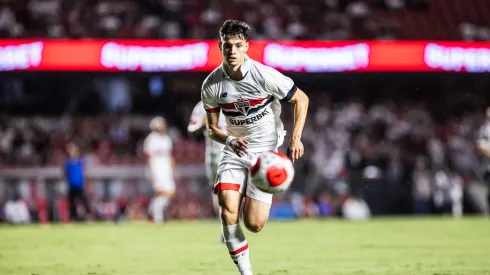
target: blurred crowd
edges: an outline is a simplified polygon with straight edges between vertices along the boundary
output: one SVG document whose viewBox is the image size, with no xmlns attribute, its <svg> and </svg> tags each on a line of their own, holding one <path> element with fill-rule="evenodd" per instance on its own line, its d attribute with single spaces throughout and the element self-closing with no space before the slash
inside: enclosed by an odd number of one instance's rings
<svg viewBox="0 0 490 275">
<path fill-rule="evenodd" d="M 322 193 L 339 195 L 356 193 L 356 186 L 361 189 L 360 193 L 365 196 L 364 189 L 380 183 L 385 189 L 398 190 L 393 193 L 403 190 L 411 192 L 412 208 L 413 213 L 429 213 L 437 209 L 442 211 L 456 200 L 462 200 L 464 188 L 479 186 L 483 183 L 484 159 L 476 147 L 476 141 L 480 127 L 486 120 L 484 111 L 475 109 L 466 111 L 460 116 L 449 116 L 445 121 L 435 121 L 430 109 L 422 103 L 412 104 L 408 103 L 398 104 L 388 100 L 381 100 L 369 106 L 360 101 L 341 102 L 331 103 L 326 95 L 324 100 L 314 99 L 319 107 L 313 111 L 310 123 L 305 130 L 303 138 L 306 142 L 306 151 L 311 153 L 307 161 L 308 172 L 301 180 L 310 182 L 306 192 L 318 198 Z M 488 204 L 472 207 L 488 214 Z"/>
<path fill-rule="evenodd" d="M 253 39 L 321 39 L 336 40 L 359 39 L 401 39 L 490 40 L 490 31 L 487 19 L 490 14 L 490 4 L 484 0 L 472 0 L 464 1 L 464 8 L 461 1 L 431 0 L 323 0 L 306 1 L 296 0 L 235 0 L 231 1 L 219 0 L 144 0 L 134 1 L 74 0 L 2 0 L 0 4 L 0 37 L 73 38 L 149 38 L 172 39 L 216 39 L 219 27 L 224 20 L 231 18 L 244 20 L 253 26 Z"/>
<path fill-rule="evenodd" d="M 115 115 L 91 117 L 67 116 L 60 117 L 0 117 L 0 167 L 60 166 L 66 158 L 66 153 L 65 149 L 68 142 L 74 142 L 80 146 L 89 165 L 113 165 L 144 164 L 146 160 L 142 148 L 144 139 L 149 133 L 149 122 L 152 117 L 138 116 L 119 116 Z M 182 139 L 183 134 L 185 138 L 186 133 L 182 133 L 175 127 L 170 127 L 169 134 L 174 141 L 174 153 L 176 160 L 183 164 L 200 163 L 204 158 L 204 148 L 201 144 L 192 140 Z"/>
</svg>

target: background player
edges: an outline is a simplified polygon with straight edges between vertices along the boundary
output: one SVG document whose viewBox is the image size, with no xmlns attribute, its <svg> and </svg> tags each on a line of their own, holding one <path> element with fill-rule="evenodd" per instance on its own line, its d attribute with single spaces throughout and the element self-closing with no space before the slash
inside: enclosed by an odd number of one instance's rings
<svg viewBox="0 0 490 275">
<path fill-rule="evenodd" d="M 68 198 L 70 213 L 70 217 L 72 221 L 78 221 L 85 220 L 91 214 L 91 209 L 87 194 L 85 189 L 86 179 L 85 163 L 81 154 L 80 149 L 75 143 L 71 142 L 66 147 L 68 158 L 65 160 L 63 168 L 65 179 L 68 186 Z M 78 201 L 82 203 L 84 210 L 84 217 L 80 216 L 77 210 L 77 203 Z"/>
<path fill-rule="evenodd" d="M 150 203 L 149 210 L 153 217 L 155 224 L 161 224 L 164 220 L 164 212 L 175 192 L 174 170 L 175 164 L 172 154 L 172 148 L 173 144 L 171 139 L 167 134 L 167 125 L 165 120 L 161 117 L 155 117 L 150 122 L 150 128 L 152 131 L 147 137 L 144 142 L 144 151 L 148 159 L 148 172 L 155 191 L 155 196 Z"/>
<path fill-rule="evenodd" d="M 296 87 L 292 80 L 272 68 L 250 59 L 246 54 L 249 46 L 247 40 L 250 27 L 244 21 L 228 20 L 221 26 L 219 47 L 224 60 L 221 66 L 215 69 L 204 81 L 202 89 L 202 98 L 207 114 L 210 138 L 226 145 L 219 164 L 216 180 L 215 191 L 218 195 L 223 236 L 230 254 L 240 273 L 248 275 L 252 273 L 249 255 L 248 244 L 239 224 L 240 206 L 244 195 L 243 212 L 244 223 L 251 232 L 259 232 L 267 222 L 273 195 L 260 191 L 248 179 L 248 168 L 253 157 L 258 153 L 277 149 L 282 144 L 285 133 L 283 125 L 280 119 L 281 106 L 279 100 L 295 103 L 295 118 L 288 151 L 293 162 L 302 156 L 304 150 L 301 137 L 306 117 L 309 100 L 305 93 Z M 219 128 L 219 116 L 221 110 L 225 114 L 227 134 Z"/>
<path fill-rule="evenodd" d="M 205 159 L 207 178 L 211 187 L 214 185 L 216 177 L 218 165 L 222 150 L 224 147 L 224 145 L 209 138 L 207 134 L 206 135 L 207 123 L 206 112 L 203 105 L 202 101 L 199 101 L 195 106 L 192 112 L 189 124 L 187 128 L 188 132 L 193 135 L 197 135 L 203 132 L 205 139 L 205 147 L 206 145 L 205 154 Z M 213 195 L 212 197 L 213 201 L 213 206 L 216 214 L 219 214 L 219 208 L 217 200 L 217 197 Z M 225 132 L 225 120 L 223 115 L 220 115 L 219 124 L 219 128 Z"/>
</svg>

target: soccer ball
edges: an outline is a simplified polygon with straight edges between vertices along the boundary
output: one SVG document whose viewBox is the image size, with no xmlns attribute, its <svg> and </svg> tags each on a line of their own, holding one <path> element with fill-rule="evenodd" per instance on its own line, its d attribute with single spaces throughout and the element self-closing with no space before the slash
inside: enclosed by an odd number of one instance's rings
<svg viewBox="0 0 490 275">
<path fill-rule="evenodd" d="M 258 154 L 253 160 L 249 170 L 252 182 L 259 190 L 270 193 L 275 194 L 282 192 L 288 189 L 292 182 L 294 177 L 294 168 L 290 159 L 282 153 L 269 151 Z"/>
</svg>

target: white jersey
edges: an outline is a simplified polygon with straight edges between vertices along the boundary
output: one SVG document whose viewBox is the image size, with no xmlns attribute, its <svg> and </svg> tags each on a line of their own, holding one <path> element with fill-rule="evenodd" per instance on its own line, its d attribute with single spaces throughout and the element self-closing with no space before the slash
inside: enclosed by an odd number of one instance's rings
<svg viewBox="0 0 490 275">
<path fill-rule="evenodd" d="M 206 112 L 203 105 L 202 101 L 199 101 L 194 108 L 192 112 L 189 124 L 187 128 L 188 132 L 193 132 L 204 127 L 203 132 L 205 138 L 206 150 L 206 155 L 215 155 L 219 156 L 224 146 L 224 145 L 209 138 L 206 132 L 206 128 L 204 124 L 206 119 Z M 219 128 L 224 131 L 225 131 L 226 124 L 224 116 L 221 113 L 219 121 Z"/>
<path fill-rule="evenodd" d="M 173 181 L 173 171 L 171 161 L 171 157 L 173 144 L 171 139 L 168 135 L 164 134 L 162 135 L 155 132 L 151 132 L 147 137 L 144 142 L 144 152 L 148 156 L 152 171 L 151 172 L 154 177 L 154 180 L 158 182 L 161 181 Z"/>
<path fill-rule="evenodd" d="M 280 117 L 281 107 L 279 101 L 286 101 L 292 98 L 297 89 L 293 81 L 276 70 L 246 57 L 241 69 L 244 78 L 239 81 L 232 80 L 228 75 L 223 65 L 215 69 L 205 80 L 202 87 L 202 101 L 207 112 L 217 112 L 222 111 L 226 120 L 226 129 L 229 135 L 248 139 L 248 152 L 252 153 L 273 150 L 277 149 L 283 142 L 285 132 Z"/>
</svg>

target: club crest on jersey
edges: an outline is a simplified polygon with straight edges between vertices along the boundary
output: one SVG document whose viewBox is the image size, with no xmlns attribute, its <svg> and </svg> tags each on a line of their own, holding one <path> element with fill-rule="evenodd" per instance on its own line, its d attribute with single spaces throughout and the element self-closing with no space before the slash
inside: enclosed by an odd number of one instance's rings
<svg viewBox="0 0 490 275">
<path fill-rule="evenodd" d="M 250 103 L 248 100 L 244 99 L 240 96 L 238 99 L 238 101 L 234 103 L 235 109 L 239 111 L 241 113 L 245 115 L 247 115 L 250 109 Z"/>
</svg>

